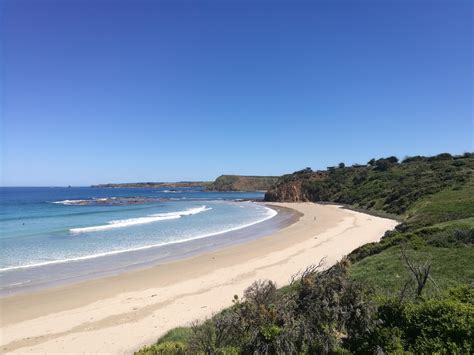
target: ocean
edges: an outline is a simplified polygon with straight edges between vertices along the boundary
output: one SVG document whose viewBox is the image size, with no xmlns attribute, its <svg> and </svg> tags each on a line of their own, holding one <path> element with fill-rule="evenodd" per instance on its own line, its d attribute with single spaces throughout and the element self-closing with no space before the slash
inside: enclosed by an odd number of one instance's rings
<svg viewBox="0 0 474 355">
<path fill-rule="evenodd" d="M 16 188 L 0 188 L 0 295 L 15 293 L 21 291 L 112 274 L 136 267 L 142 267 L 192 255 L 207 250 L 251 239 L 263 234 L 263 229 L 257 227 L 265 224 L 265 232 L 277 226 L 272 221 L 278 212 L 262 204 L 248 201 L 263 199 L 263 193 L 211 192 L 193 188 L 166 189 L 65 187 Z"/>
</svg>

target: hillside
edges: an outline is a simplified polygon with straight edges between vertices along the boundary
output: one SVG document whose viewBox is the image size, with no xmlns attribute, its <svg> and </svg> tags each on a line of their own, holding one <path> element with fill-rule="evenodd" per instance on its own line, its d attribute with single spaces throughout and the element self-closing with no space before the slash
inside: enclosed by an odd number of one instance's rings
<svg viewBox="0 0 474 355">
<path fill-rule="evenodd" d="M 272 189 L 267 192 L 265 199 L 269 201 L 305 201 L 341 203 L 353 208 L 391 215 L 402 222 L 395 231 L 387 234 L 380 243 L 368 244 L 352 252 L 349 257 L 353 264 L 351 274 L 358 280 L 370 283 L 384 295 L 398 291 L 406 280 L 406 270 L 400 259 L 400 245 L 406 245 L 416 250 L 420 257 L 430 260 L 438 285 L 449 286 L 474 282 L 474 212 L 474 156 L 471 152 L 458 157 L 445 153 L 432 157 L 414 157 L 408 158 L 399 163 L 395 157 L 373 159 L 365 165 L 331 167 L 324 171 L 314 172 L 308 169 L 283 176 Z M 427 286 L 427 292 L 435 292 L 433 283 Z M 386 278 L 387 274 L 399 276 Z"/>
<path fill-rule="evenodd" d="M 372 160 L 366 165 L 347 167 L 343 164 L 316 172 L 306 169 L 281 177 L 266 195 L 266 201 L 310 201 L 346 204 L 350 207 L 396 216 L 401 222 L 394 231 L 387 232 L 379 243 L 369 243 L 355 250 L 344 260 L 324 272 L 312 266 L 288 287 L 278 290 L 270 280 L 252 284 L 245 292 L 242 300 L 234 296 L 234 305 L 204 322 L 188 328 L 179 328 L 168 333 L 155 344 L 140 351 L 140 354 L 228 353 L 233 354 L 264 353 L 351 354 L 470 354 L 474 348 L 474 154 L 467 153 L 462 156 L 443 154 L 437 156 L 408 158 L 400 163 L 394 157 Z"/>
<path fill-rule="evenodd" d="M 464 155 L 454 157 L 449 154 L 442 154 L 432 157 L 414 157 L 408 158 L 399 163 L 396 157 L 383 158 L 377 160 L 373 159 L 365 165 L 357 165 L 346 167 L 342 162 L 336 167 L 330 167 L 325 171 L 313 171 L 309 168 L 290 174 L 282 176 L 277 182 L 266 194 L 265 199 L 269 201 L 322 201 L 346 204 L 365 209 L 400 215 L 404 215 L 408 209 L 425 196 L 431 195 L 447 188 L 457 189 L 473 179 L 474 161 L 474 155 L 469 152 Z"/>
<path fill-rule="evenodd" d="M 212 183 L 208 186 L 208 190 L 221 191 L 266 191 L 273 185 L 278 181 L 278 177 L 272 176 L 254 176 L 232 175 L 221 175 Z"/>
</svg>

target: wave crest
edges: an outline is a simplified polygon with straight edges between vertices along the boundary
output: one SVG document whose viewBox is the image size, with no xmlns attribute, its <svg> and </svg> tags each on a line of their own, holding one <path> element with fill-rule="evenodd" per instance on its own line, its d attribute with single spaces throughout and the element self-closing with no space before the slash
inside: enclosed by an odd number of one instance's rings
<svg viewBox="0 0 474 355">
<path fill-rule="evenodd" d="M 68 200 L 56 201 L 51 203 L 57 204 L 79 206 L 95 206 L 104 205 L 108 206 L 123 205 L 135 205 L 156 202 L 160 202 L 165 201 L 168 199 L 161 198 L 139 197 L 108 197 L 106 198 L 94 198 L 86 199 Z"/>
<path fill-rule="evenodd" d="M 133 218 L 121 220 L 114 220 L 109 222 L 105 225 L 77 228 L 73 228 L 69 230 L 71 233 L 76 234 L 90 232 L 94 232 L 126 227 L 135 225 L 146 224 L 164 220 L 177 219 L 186 216 L 197 214 L 206 211 L 213 209 L 204 205 L 199 207 L 189 209 L 181 211 L 155 214 L 144 217 Z"/>
<path fill-rule="evenodd" d="M 74 205 L 82 203 L 86 203 L 90 200 L 79 199 L 77 200 L 69 200 L 55 201 L 50 203 L 57 204 L 70 205 Z"/>
</svg>

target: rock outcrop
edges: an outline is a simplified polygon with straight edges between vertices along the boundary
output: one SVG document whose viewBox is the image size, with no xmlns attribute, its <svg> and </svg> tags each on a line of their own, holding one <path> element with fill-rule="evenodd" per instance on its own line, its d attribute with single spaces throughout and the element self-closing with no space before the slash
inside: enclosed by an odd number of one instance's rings
<svg viewBox="0 0 474 355">
<path fill-rule="evenodd" d="M 265 200 L 272 202 L 303 202 L 308 201 L 302 188 L 302 181 L 293 181 L 291 182 L 285 183 L 274 187 L 268 191 L 265 195 Z"/>
<path fill-rule="evenodd" d="M 286 175 L 280 178 L 278 182 L 270 189 L 269 189 L 265 195 L 265 201 L 276 202 L 302 202 L 313 201 L 314 199 L 308 191 L 307 187 L 308 183 L 324 179 L 327 175 L 326 172 L 317 171 L 313 171 L 307 168 L 290 175 Z"/>
</svg>

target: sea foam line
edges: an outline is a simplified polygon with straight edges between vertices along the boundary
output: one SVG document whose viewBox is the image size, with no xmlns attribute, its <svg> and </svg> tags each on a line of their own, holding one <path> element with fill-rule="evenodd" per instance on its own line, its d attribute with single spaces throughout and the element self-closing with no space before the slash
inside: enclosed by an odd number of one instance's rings
<svg viewBox="0 0 474 355">
<path fill-rule="evenodd" d="M 65 200 L 49 202 L 51 203 L 56 204 L 70 205 L 74 205 L 80 203 L 92 201 L 92 199 L 87 200 L 87 199 L 68 200 L 66 200 L 68 199 Z"/>
<path fill-rule="evenodd" d="M 89 203 L 105 201 L 110 200 L 115 200 L 118 198 L 116 197 L 98 198 L 92 197 L 94 198 L 84 199 L 70 199 L 48 202 L 51 203 L 55 204 L 72 205 L 79 205 L 82 203 Z"/>
<path fill-rule="evenodd" d="M 67 259 L 56 260 L 40 263 L 23 265 L 0 268 L 0 272 L 3 272 L 21 269 L 25 269 L 50 265 L 64 263 L 87 260 L 107 256 L 115 255 L 124 253 L 144 250 L 167 245 L 178 244 L 194 240 L 201 239 L 238 230 L 263 222 L 272 218 L 278 214 L 276 210 L 266 207 L 267 211 L 267 215 L 263 218 L 259 220 L 243 225 L 216 232 L 196 236 L 185 239 L 174 241 L 161 243 L 152 245 L 121 250 L 112 251 L 78 257 Z"/>
<path fill-rule="evenodd" d="M 137 225 L 146 224 L 163 220 L 178 219 L 184 216 L 192 215 L 200 213 L 206 211 L 213 209 L 204 205 L 199 207 L 189 209 L 181 211 L 165 213 L 155 214 L 144 217 L 133 218 L 129 219 L 119 220 L 114 220 L 109 222 L 105 225 L 77 228 L 73 228 L 68 231 L 74 234 L 90 232 L 94 232 L 113 229 L 127 227 Z"/>
</svg>

